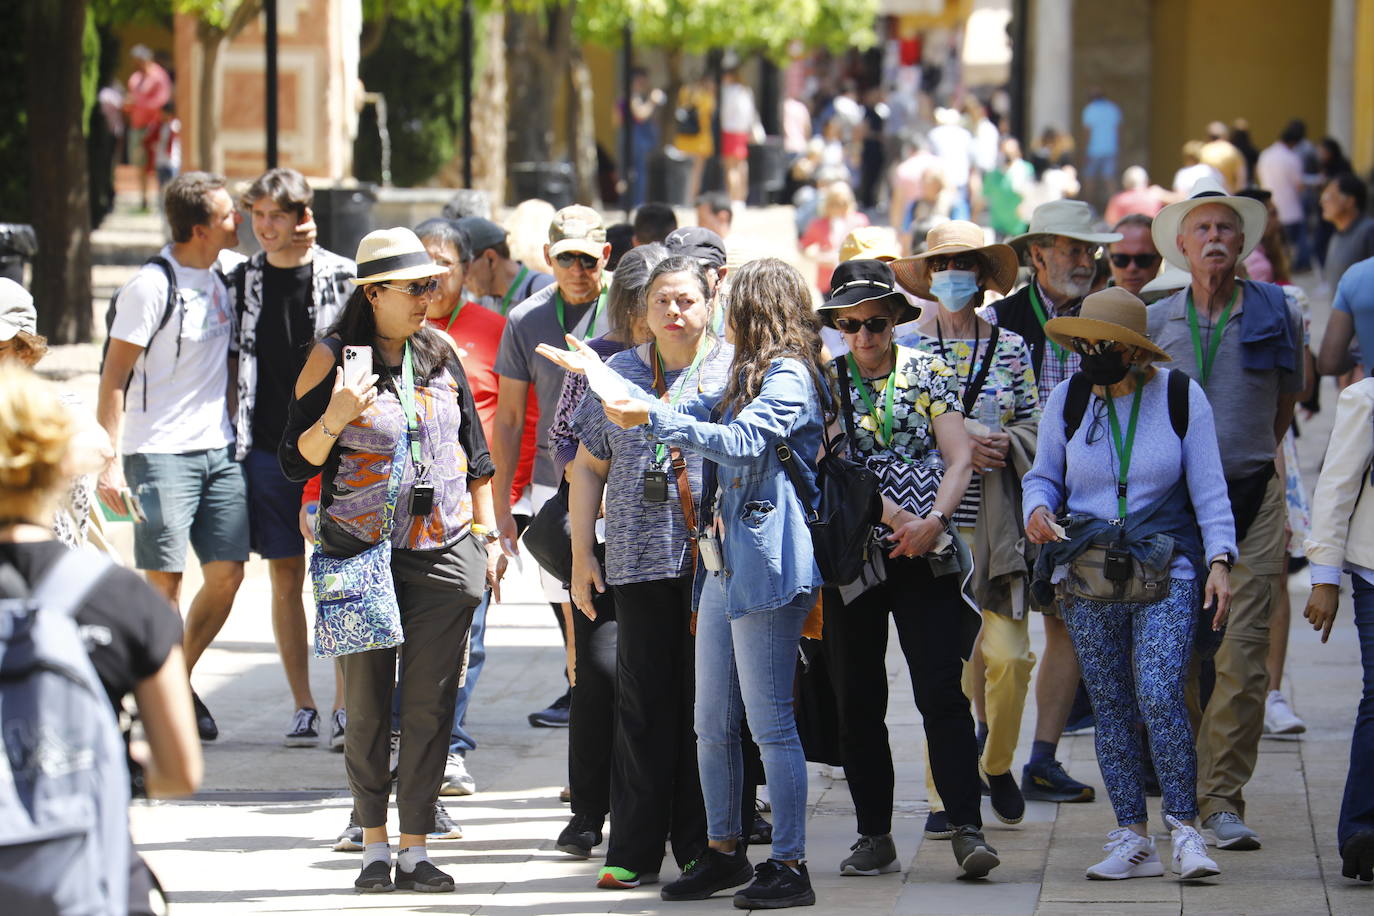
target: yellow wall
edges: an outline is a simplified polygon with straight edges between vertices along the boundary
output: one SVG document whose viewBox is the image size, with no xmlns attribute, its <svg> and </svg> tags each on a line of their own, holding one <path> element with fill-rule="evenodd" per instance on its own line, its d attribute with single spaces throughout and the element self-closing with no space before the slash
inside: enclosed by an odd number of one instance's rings
<svg viewBox="0 0 1374 916">
<path fill-rule="evenodd" d="M 1153 20 L 1153 89 L 1151 107 L 1150 171 L 1161 184 L 1167 184 L 1180 164 L 1180 148 L 1189 139 L 1205 139 L 1205 126 L 1214 119 L 1229 123 L 1239 116 L 1249 120 L 1252 138 L 1259 149 L 1269 145 L 1288 121 L 1297 116 L 1306 122 L 1309 138 L 1320 139 L 1325 133 L 1330 6 L 1328 0 L 1295 3 L 1290 0 L 1155 0 Z M 1366 10 L 1374 4 L 1361 0 Z"/>
<path fill-rule="evenodd" d="M 1374 0 L 1360 0 L 1356 12 L 1356 36 L 1354 85 L 1353 100 L 1352 163 L 1359 174 L 1364 174 L 1374 167 Z"/>
</svg>

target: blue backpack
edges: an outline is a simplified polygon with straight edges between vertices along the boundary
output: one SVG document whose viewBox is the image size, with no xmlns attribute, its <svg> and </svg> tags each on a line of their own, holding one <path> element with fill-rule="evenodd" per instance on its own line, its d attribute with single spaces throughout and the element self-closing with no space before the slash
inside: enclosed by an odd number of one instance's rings
<svg viewBox="0 0 1374 916">
<path fill-rule="evenodd" d="M 93 551 L 67 552 L 32 591 L 12 565 L 0 564 L 0 747 L 0 910 L 27 916 L 114 916 L 127 913 L 130 837 L 128 824 L 129 782 L 125 747 L 113 710 L 79 635 L 74 613 L 111 562 Z"/>
</svg>

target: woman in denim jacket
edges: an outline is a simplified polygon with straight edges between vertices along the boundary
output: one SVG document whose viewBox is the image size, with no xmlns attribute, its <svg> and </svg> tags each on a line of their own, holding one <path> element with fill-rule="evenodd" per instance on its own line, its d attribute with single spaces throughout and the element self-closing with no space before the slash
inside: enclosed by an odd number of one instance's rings
<svg viewBox="0 0 1374 916">
<path fill-rule="evenodd" d="M 701 899 L 754 878 L 753 884 L 735 895 L 735 905 L 753 908 L 810 905 L 815 899 L 803 859 L 807 773 L 793 713 L 792 688 L 798 639 L 821 582 L 801 499 L 816 500 L 814 463 L 825 421 L 835 408 L 823 367 L 817 321 L 810 307 L 810 291 L 799 272 L 775 258 L 747 263 L 733 279 L 728 329 L 736 349 L 727 387 L 720 395 L 702 395 L 672 407 L 627 382 L 629 396 L 604 402 L 607 417 L 623 428 L 647 425 L 648 439 L 693 450 L 720 466 L 716 532 L 722 541 L 722 569 L 702 575 L 697 606 L 695 723 L 701 781 L 707 809 L 710 849 L 687 868 L 680 880 L 662 888 L 665 900 Z M 741 783 L 744 777 L 738 726 L 746 710 L 754 737 L 761 750 L 775 819 L 771 858 L 751 870 L 739 841 Z M 595 353 L 579 342 L 576 353 L 541 345 L 538 351 L 572 371 L 601 371 Z M 785 440 L 798 459 L 809 492 L 800 497 L 789 481 L 772 447 Z"/>
</svg>

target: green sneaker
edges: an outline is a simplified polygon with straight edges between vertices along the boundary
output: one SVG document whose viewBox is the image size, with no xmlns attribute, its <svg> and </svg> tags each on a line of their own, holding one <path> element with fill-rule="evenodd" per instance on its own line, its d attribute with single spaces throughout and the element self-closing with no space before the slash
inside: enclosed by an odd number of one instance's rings
<svg viewBox="0 0 1374 916">
<path fill-rule="evenodd" d="M 638 887 L 644 884 L 656 884 L 659 879 L 658 873 L 640 873 L 627 869 L 615 866 L 606 866 L 601 869 L 598 876 L 597 887 L 605 889 L 628 889 Z"/>
</svg>

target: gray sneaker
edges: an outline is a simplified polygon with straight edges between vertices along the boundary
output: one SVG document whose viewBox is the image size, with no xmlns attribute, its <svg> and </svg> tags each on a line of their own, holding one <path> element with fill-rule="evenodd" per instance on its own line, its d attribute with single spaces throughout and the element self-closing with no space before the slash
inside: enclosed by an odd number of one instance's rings
<svg viewBox="0 0 1374 916">
<path fill-rule="evenodd" d="M 1203 822 L 1203 836 L 1208 844 L 1224 850 L 1246 851 L 1260 849 L 1262 844 L 1259 835 L 1245 824 L 1242 818 L 1234 812 L 1220 811 L 1206 818 Z"/>
<path fill-rule="evenodd" d="M 852 855 L 843 860 L 840 866 L 840 874 L 847 876 L 872 876 L 899 871 L 902 865 L 898 862 L 894 843 L 890 834 L 871 836 L 861 836 L 856 843 L 851 846 Z"/>
<path fill-rule="evenodd" d="M 956 860 L 962 872 L 959 877 L 963 879 L 976 879 L 985 877 L 990 871 L 1000 865 L 1000 860 L 995 850 L 985 839 L 981 830 L 973 825 L 963 825 L 957 827 L 951 841 Z"/>
</svg>

